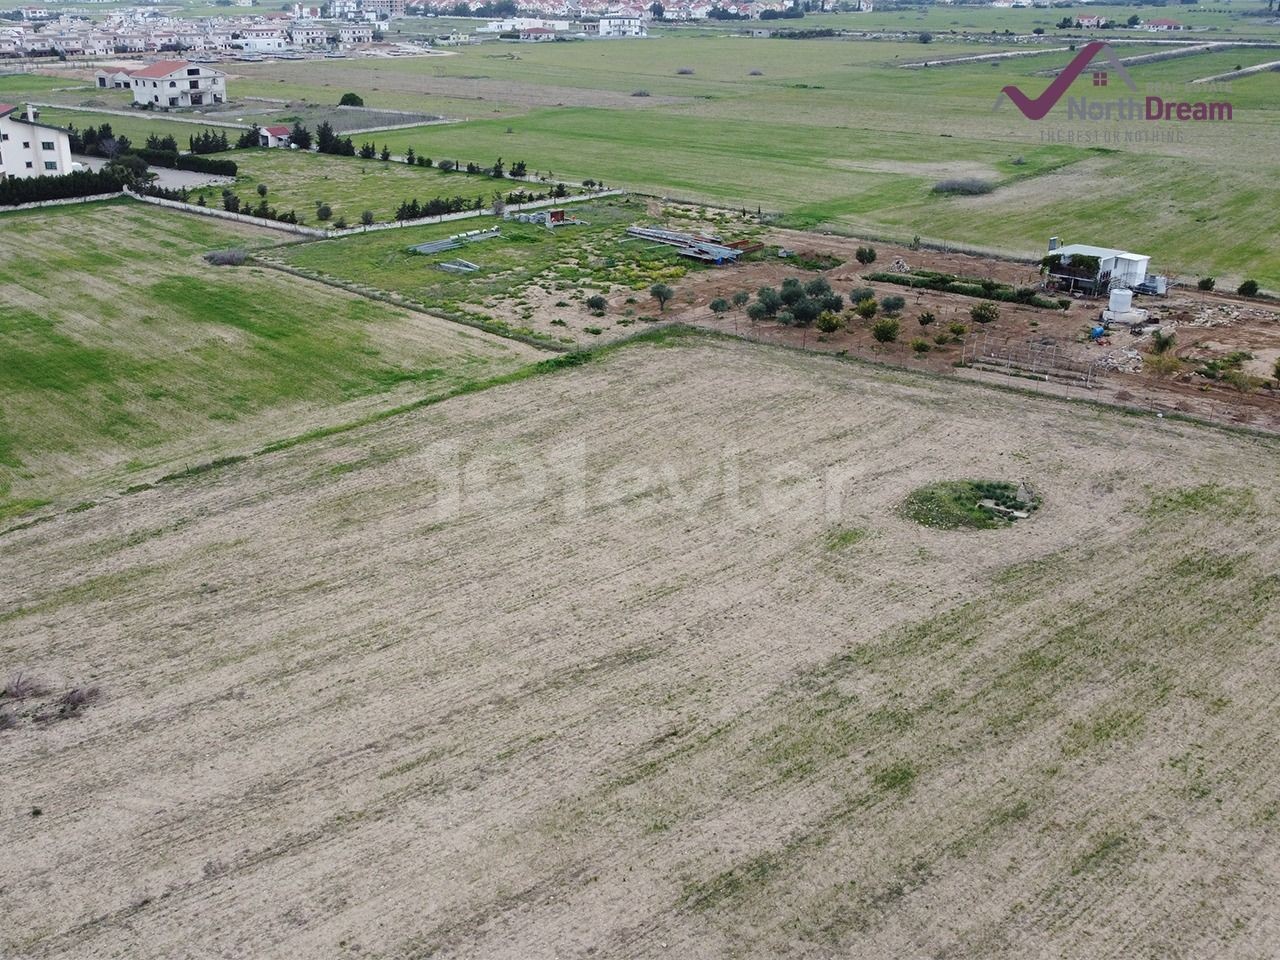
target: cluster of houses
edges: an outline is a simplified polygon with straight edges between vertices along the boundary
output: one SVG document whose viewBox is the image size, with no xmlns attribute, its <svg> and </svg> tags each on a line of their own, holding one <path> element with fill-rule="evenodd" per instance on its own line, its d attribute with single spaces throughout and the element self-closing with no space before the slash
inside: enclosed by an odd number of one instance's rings
<svg viewBox="0 0 1280 960">
<path fill-rule="evenodd" d="M 1170 19 L 1160 18 L 1144 21 L 1131 25 L 1123 23 L 1118 24 L 1104 16 L 1096 15 L 1088 15 L 1076 18 L 1076 25 L 1081 28 L 1098 29 L 1113 25 L 1122 26 L 1129 26 L 1133 29 L 1144 30 L 1151 32 L 1180 31 L 1187 28 L 1181 23 Z"/>
<path fill-rule="evenodd" d="M 114 12 L 96 23 L 85 17 L 51 13 L 50 8 L 19 8 L 25 19 L 18 21 L 0 21 L 0 58 L 49 54 L 68 56 L 107 56 L 138 53 L 181 52 L 223 54 L 279 52 L 300 49 L 347 48 L 375 41 L 379 22 L 405 13 L 405 0 L 331 0 L 325 8 L 295 3 L 292 10 L 240 17 L 185 18 L 168 15 L 150 7 Z"/>
<path fill-rule="evenodd" d="M 643 36 L 639 29 L 656 17 L 652 0 L 633 0 L 621 3 L 617 0 L 542 0 L 535 3 L 521 4 L 521 10 L 535 10 L 552 23 L 564 26 L 540 26 L 528 17 L 513 18 L 476 29 L 481 33 L 511 32 L 526 29 L 549 29 L 560 33 L 587 28 L 585 32 L 592 34 L 598 32 L 591 26 L 598 21 L 602 24 L 599 36 Z M 688 21 L 708 19 L 718 9 L 731 16 L 757 19 L 767 11 L 782 13 L 798 4 L 793 0 L 659 0 L 661 19 L 668 21 Z M 409 0 L 408 11 L 425 14 L 448 15 L 456 5 L 456 0 Z M 611 33 L 605 21 L 631 21 L 621 33 Z M 861 0 L 868 10 L 873 0 Z"/>
<path fill-rule="evenodd" d="M 547 41 L 565 37 L 589 37 L 594 36 L 603 38 L 644 37 L 648 35 L 646 21 L 649 17 L 630 12 L 622 14 L 605 14 L 596 19 L 579 22 L 566 19 L 545 19 L 526 17 L 518 17 L 489 22 L 476 28 L 476 34 L 494 34 L 502 38 L 517 38 L 528 42 Z"/>
</svg>

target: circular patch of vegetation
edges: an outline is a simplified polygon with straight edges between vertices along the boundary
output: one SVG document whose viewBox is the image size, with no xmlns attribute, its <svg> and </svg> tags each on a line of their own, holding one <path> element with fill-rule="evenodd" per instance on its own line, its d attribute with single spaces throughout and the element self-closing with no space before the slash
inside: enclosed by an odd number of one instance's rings
<svg viewBox="0 0 1280 960">
<path fill-rule="evenodd" d="M 1041 499 L 1024 485 L 1000 481 L 961 480 L 938 482 L 921 487 L 910 493 L 900 508 L 903 516 L 924 526 L 940 529 L 993 529 L 1006 527 L 1033 514 L 1040 507 Z"/>
</svg>

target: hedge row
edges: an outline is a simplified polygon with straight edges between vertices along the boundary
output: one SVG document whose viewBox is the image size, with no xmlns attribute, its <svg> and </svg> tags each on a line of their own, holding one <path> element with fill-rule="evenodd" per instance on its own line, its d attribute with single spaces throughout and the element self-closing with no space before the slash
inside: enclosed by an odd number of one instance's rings
<svg viewBox="0 0 1280 960">
<path fill-rule="evenodd" d="M 81 171 L 59 176 L 46 176 L 26 178 L 8 178 L 0 181 L 0 205 L 14 205 L 35 202 L 119 192 L 127 181 L 128 174 L 105 168 L 100 171 Z"/>
<path fill-rule="evenodd" d="M 1049 309 L 1058 309 L 1061 305 L 1055 300 L 1040 296 L 1030 288 L 1015 288 L 1002 284 L 928 271 L 920 271 L 910 274 L 877 272 L 866 275 L 867 280 L 940 291 L 1005 302 L 1019 303 Z"/>
<path fill-rule="evenodd" d="M 146 148 L 140 148 L 132 151 L 149 165 L 221 176 L 236 177 L 238 168 L 234 160 L 214 158 L 195 154 L 180 154 L 175 151 L 157 150 Z"/>
</svg>

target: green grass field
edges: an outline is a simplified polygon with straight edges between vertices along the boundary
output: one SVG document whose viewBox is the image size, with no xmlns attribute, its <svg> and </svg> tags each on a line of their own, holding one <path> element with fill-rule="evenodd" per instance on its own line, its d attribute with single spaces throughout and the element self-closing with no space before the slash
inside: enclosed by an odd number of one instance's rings
<svg viewBox="0 0 1280 960">
<path fill-rule="evenodd" d="M 1269 289 L 1280 289 L 1280 266 L 1266 239 L 1280 231 L 1280 208 L 1266 201 L 1280 172 L 1280 74 L 1258 74 L 1232 83 L 1233 121 L 1221 124 L 1096 124 L 1068 120 L 1063 103 L 1043 123 L 1030 122 L 1009 104 L 992 112 L 998 90 L 1012 81 L 1033 96 L 1050 82 L 1045 72 L 1063 66 L 1067 52 L 1046 52 L 1013 60 L 905 70 L 904 63 L 1025 48 L 1000 35 L 981 43 L 948 36 L 934 43 L 756 39 L 717 33 L 696 36 L 681 27 L 645 42 L 520 45 L 488 43 L 438 57 L 237 64 L 232 94 L 332 103 L 347 89 L 360 93 L 370 107 L 421 110 L 468 118 L 463 123 L 409 128 L 368 136 L 381 147 L 487 165 L 500 156 L 568 180 L 591 178 L 653 194 L 778 213 L 789 226 L 823 227 L 905 241 L 915 237 L 1023 255 L 1037 254 L 1050 234 L 1142 250 L 1168 273 L 1217 275 L 1232 283 L 1252 276 Z M 286 160 L 246 160 L 245 188 L 267 181 L 273 202 L 307 216 L 322 199 L 349 222 L 367 208 L 383 219 L 404 199 L 472 190 L 406 169 L 315 164 L 315 174 L 299 179 L 275 167 Z M 1029 30 L 1058 10 L 930 9 L 822 16 L 777 26 L 816 26 L 829 21 L 889 26 L 904 18 L 931 32 Z M 1156 83 L 1165 97 L 1204 97 L 1189 81 L 1278 58 L 1274 49 L 1229 49 L 1130 68 L 1143 92 Z M 1236 13 L 1180 8 L 1174 12 L 1187 23 L 1266 38 L 1265 23 Z M 937 181 L 958 177 L 985 178 L 997 188 L 984 198 L 942 198 L 931 191 Z M 1131 31 L 1101 31 L 1122 56 L 1151 52 Z M 1110 6 L 1102 12 L 1119 20 L 1156 9 Z M 1069 94 L 1097 96 L 1086 74 Z M 50 111 L 50 119 L 86 118 Z"/>
<path fill-rule="evenodd" d="M 259 267 L 211 267 L 200 258 L 209 249 L 277 242 L 280 236 L 130 203 L 112 203 L 5 214 L 0 224 L 0 450 L 0 517 L 61 498 L 88 480 L 127 480 L 167 466 L 181 467 L 298 431 L 385 396 L 427 395 L 513 369 L 534 354 L 534 350 Z"/>
<path fill-rule="evenodd" d="M 81 82 L 68 78 L 59 78 L 33 74 L 0 74 L 0 100 L 15 102 L 24 98 L 44 99 L 50 94 L 68 87 L 81 87 Z M 84 84 L 84 90 L 90 90 L 91 86 Z"/>
<path fill-rule="evenodd" d="M 1068 53 L 1044 53 L 1010 61 L 910 70 L 901 63 L 1003 48 L 995 44 L 756 40 L 739 37 L 673 36 L 635 43 L 485 46 L 430 60 L 344 62 L 341 85 L 360 91 L 371 105 L 393 106 L 465 84 L 502 104 L 496 117 L 443 127 L 409 128 L 378 136 L 397 154 L 410 146 L 420 152 L 488 163 L 493 156 L 522 157 L 533 167 L 576 179 L 590 177 L 654 194 L 778 212 L 793 226 L 823 226 L 908 240 L 914 236 L 1026 255 L 1037 253 L 1051 234 L 1143 250 L 1166 270 L 1216 274 L 1234 281 L 1252 275 L 1269 288 L 1280 288 L 1280 268 L 1265 239 L 1280 230 L 1280 209 L 1264 200 L 1280 173 L 1280 127 L 1276 96 L 1280 75 L 1268 72 L 1234 82 L 1230 94 L 1236 117 L 1227 125 L 1143 124 L 1137 133 L 1157 136 L 1125 140 L 1127 128 L 1067 121 L 1064 102 L 1042 124 L 1029 121 L 1008 104 L 996 113 L 991 108 L 1002 85 L 1013 81 L 1033 96 L 1050 82 L 1040 72 L 1064 65 Z M 1132 67 L 1139 88 L 1158 83 L 1165 96 L 1203 97 L 1188 81 L 1276 58 L 1276 50 L 1231 50 Z M 941 179 L 967 176 L 989 179 L 998 189 L 983 198 L 943 199 L 930 191 Z M 285 64 L 256 68 L 250 87 L 267 82 L 261 73 L 298 84 L 329 65 Z M 532 92 L 553 90 L 565 105 L 538 105 Z M 1151 51 L 1113 35 L 1122 56 Z M 1069 93 L 1094 96 L 1087 74 Z M 653 102 L 628 95 L 645 89 Z"/>
<path fill-rule="evenodd" d="M 312 272 L 399 293 L 454 317 L 486 322 L 494 318 L 487 311 L 509 299 L 516 312 L 532 311 L 532 297 L 542 296 L 544 312 L 554 312 L 553 304 L 564 300 L 567 312 L 581 313 L 581 305 L 567 303 L 614 284 L 635 288 L 640 313 L 657 311 L 645 292 L 655 281 L 674 283 L 697 265 L 679 257 L 671 248 L 627 241 L 624 227 L 646 219 L 643 201 L 624 197 L 575 205 L 571 212 L 589 224 L 549 231 L 542 227 L 508 221 L 501 225 L 502 237 L 439 254 L 413 254 L 408 247 L 477 227 L 475 220 L 373 233 L 283 247 L 274 253 L 292 265 Z M 437 263 L 462 256 L 482 267 L 476 273 L 458 274 L 437 269 Z M 742 230 L 730 230 L 734 237 L 744 235 Z"/>
<path fill-rule="evenodd" d="M 370 210 L 378 221 L 391 220 L 401 201 L 461 196 L 469 202 L 480 198 L 488 207 L 495 191 L 509 192 L 526 188 L 534 192 L 543 188 L 514 181 L 497 181 L 484 176 L 453 173 L 396 162 L 332 156 L 276 149 L 235 151 L 224 155 L 236 161 L 239 170 L 235 192 L 250 205 L 258 203 L 257 186 L 264 183 L 268 188 L 267 202 L 282 210 L 293 209 L 304 222 L 315 222 L 314 210 L 320 201 L 331 205 L 334 220 L 342 218 L 354 226 L 364 210 Z M 222 187 L 213 186 L 196 192 L 205 196 L 209 206 L 220 206 Z M 369 135 L 381 147 L 384 138 Z"/>
<path fill-rule="evenodd" d="M 879 8 L 870 13 L 843 13 L 809 14 L 802 20 L 758 24 L 776 29 L 833 29 L 864 32 L 931 32 L 939 42 L 950 35 L 980 35 L 1010 31 L 1027 35 L 1039 27 L 1048 35 L 1082 35 L 1080 30 L 1058 30 L 1057 25 L 1064 16 L 1080 17 L 1087 15 L 1103 16 L 1113 23 L 1124 24 L 1134 14 L 1144 21 L 1159 18 L 1173 19 L 1185 25 L 1189 31 L 1179 35 L 1185 39 L 1221 40 L 1230 37 L 1271 38 L 1280 33 L 1280 27 L 1263 17 L 1247 16 L 1247 12 L 1259 9 L 1256 5 L 1240 5 L 1238 9 L 1193 5 L 1181 5 L 1164 7 L 1089 3 L 1087 11 L 1079 8 L 996 8 L 930 4 L 912 8 Z M 681 34 L 687 30 L 728 32 L 742 29 L 742 24 L 727 22 L 718 24 L 667 25 L 658 29 Z M 1102 34 L 1118 42 L 1127 36 L 1146 37 L 1152 35 L 1143 31 L 1131 32 L 1117 29 Z"/>
</svg>

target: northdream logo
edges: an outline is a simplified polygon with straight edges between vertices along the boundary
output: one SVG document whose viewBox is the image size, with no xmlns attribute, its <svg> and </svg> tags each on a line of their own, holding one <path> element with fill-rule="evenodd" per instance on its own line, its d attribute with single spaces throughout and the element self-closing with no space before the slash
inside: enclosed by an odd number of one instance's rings
<svg viewBox="0 0 1280 960">
<path fill-rule="evenodd" d="M 1228 102 L 1201 102 L 1171 101 L 1152 95 L 1141 99 L 1132 96 L 1109 100 L 1090 99 L 1086 96 L 1067 98 L 1067 120 L 1146 120 L 1219 121 L 1232 119 L 1232 105 Z M 1007 96 L 1027 118 L 1036 121 L 1043 120 L 1058 103 L 1077 78 L 1101 55 L 1113 73 L 1119 76 L 1132 93 L 1137 93 L 1138 88 L 1120 60 L 1105 42 L 1095 41 L 1086 45 L 1058 75 L 1050 85 L 1039 97 L 1031 98 L 1015 85 L 1003 86 L 992 109 L 997 111 Z M 1094 88 L 1108 87 L 1110 73 L 1105 70 L 1094 70 L 1092 79 Z"/>
</svg>

